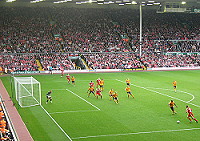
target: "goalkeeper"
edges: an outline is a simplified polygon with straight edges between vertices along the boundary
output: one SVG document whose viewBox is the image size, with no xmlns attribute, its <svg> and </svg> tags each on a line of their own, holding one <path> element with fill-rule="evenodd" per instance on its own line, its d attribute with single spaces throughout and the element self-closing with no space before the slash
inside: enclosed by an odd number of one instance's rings
<svg viewBox="0 0 200 141">
<path fill-rule="evenodd" d="M 47 100 L 46 103 L 47 104 L 49 100 L 52 104 L 52 100 L 51 93 L 52 95 L 52 90 L 50 90 L 46 95 Z"/>
</svg>

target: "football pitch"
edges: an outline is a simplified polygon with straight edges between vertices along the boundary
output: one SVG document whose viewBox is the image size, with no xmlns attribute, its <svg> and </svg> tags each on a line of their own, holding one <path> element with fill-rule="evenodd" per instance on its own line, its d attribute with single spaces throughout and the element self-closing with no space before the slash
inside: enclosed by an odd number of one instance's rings
<svg viewBox="0 0 200 141">
<path fill-rule="evenodd" d="M 83 73 L 69 74 L 77 79 L 75 86 L 68 84 L 65 76 L 61 79 L 60 74 L 46 75 L 33 75 L 33 77 L 41 83 L 42 97 L 42 106 L 38 106 L 27 108 L 21 108 L 16 104 L 15 104 L 23 120 L 32 136 L 35 141 L 63 141 L 67 140 L 104 141 L 161 141 L 173 140 L 182 141 L 197 141 L 200 137 L 200 124 L 193 121 L 191 124 L 186 117 L 185 106 L 189 105 L 193 110 L 195 117 L 200 120 L 200 70 L 192 70 L 188 71 L 153 71 L 109 73 Z M 88 91 L 90 81 L 96 82 L 97 77 L 98 78 L 104 79 L 105 84 L 104 85 L 103 98 L 96 99 L 93 95 L 87 96 L 87 89 Z M 12 78 L 10 77 L 1 77 L 2 80 L 8 91 L 15 103 L 14 96 L 10 82 Z M 126 86 L 125 81 L 128 77 L 131 81 L 131 90 L 135 97 L 134 100 L 132 97 L 128 98 L 125 90 Z M 112 88 L 118 92 L 119 104 L 109 100 L 109 90 Z M 177 114 L 173 115 L 168 105 L 170 100 L 174 100 L 178 107 L 176 108 Z M 46 103 L 46 93 L 50 90 L 52 90 L 53 103 Z M 175 79 L 177 82 L 177 92 L 174 92 L 172 83 Z M 178 119 L 181 123 L 177 123 Z"/>
</svg>

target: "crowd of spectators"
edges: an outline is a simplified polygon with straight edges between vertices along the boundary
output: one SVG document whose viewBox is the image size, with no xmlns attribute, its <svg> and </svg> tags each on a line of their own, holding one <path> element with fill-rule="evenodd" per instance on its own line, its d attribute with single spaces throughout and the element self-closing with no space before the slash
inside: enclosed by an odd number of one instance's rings
<svg viewBox="0 0 200 141">
<path fill-rule="evenodd" d="M 39 10 L 32 8 L 13 8 L 1 7 L 1 13 L 5 13 L 0 15 L 1 19 L 0 25 L 1 24 L 0 28 L 1 34 L 0 38 L 1 52 L 6 53 L 46 53 L 59 52 L 61 48 L 60 47 L 59 43 L 52 37 L 51 32 L 51 28 L 52 28 L 49 23 L 49 19 L 47 18 L 48 14 Z"/>
<path fill-rule="evenodd" d="M 85 56 L 88 62 L 88 64 L 89 68 L 94 69 L 125 69 L 140 68 L 144 68 L 144 66 L 141 61 L 140 61 L 138 56 L 133 53 L 96 53 L 94 54 L 86 54 Z"/>
<path fill-rule="evenodd" d="M 179 13 L 170 13 L 158 14 L 153 10 L 143 10 L 143 31 L 142 54 L 141 59 L 138 59 L 138 56 L 131 53 L 128 56 L 127 52 L 133 52 L 138 55 L 140 45 L 139 38 L 139 11 L 132 9 L 119 9 L 67 8 L 61 7 L 63 8 L 43 7 L 45 8 L 31 7 L 24 8 L 18 7 L 2 7 L 0 10 L 1 14 L 0 29 L 0 61 L 2 69 L 10 69 L 13 71 L 33 71 L 38 69 L 34 53 L 39 53 L 43 55 L 37 56 L 41 62 L 44 70 L 48 70 L 48 67 L 59 68 L 60 65 L 66 69 L 74 69 L 73 63 L 68 59 L 68 55 L 59 55 L 63 53 L 91 53 L 84 56 L 92 69 L 143 67 L 145 61 L 148 67 L 161 67 L 165 66 L 169 67 L 176 66 L 195 66 L 199 65 L 199 55 L 187 55 L 186 57 L 181 55 L 162 55 L 167 52 L 200 52 L 200 27 L 198 23 L 200 16 L 199 14 Z M 116 53 L 120 51 L 120 55 Z"/>
<path fill-rule="evenodd" d="M 153 54 L 144 54 L 141 58 L 141 60 L 145 66 L 150 68 L 167 67 L 195 67 L 200 66 L 200 55 L 190 54 L 192 55 L 174 55 L 172 54 L 166 55 L 155 53 L 151 53 Z"/>
<path fill-rule="evenodd" d="M 10 55 L 6 54 L 8 55 L 0 55 L 0 62 L 2 69 L 3 67 L 5 72 L 10 71 L 34 71 L 38 70 L 38 67 L 35 60 L 36 60 L 35 55 L 31 54 L 30 55 L 24 54 L 16 54 Z"/>
<path fill-rule="evenodd" d="M 189 52 L 187 53 L 192 52 L 200 52 L 200 40 L 198 41 L 180 41 L 176 40 L 166 41 L 161 40 L 161 41 L 156 40 L 152 40 L 150 41 L 144 41 L 142 50 L 144 53 L 149 52 L 147 53 L 156 52 Z"/>
<path fill-rule="evenodd" d="M 1 70 L 0 71 L 3 71 L 2 68 L 4 68 L 4 71 L 6 73 L 18 71 L 38 71 L 38 63 L 37 65 L 36 60 L 39 60 L 41 64 L 44 71 L 49 70 L 49 67 L 52 67 L 53 70 L 59 70 L 61 67 L 66 70 L 73 70 L 74 68 L 74 64 L 68 59 L 69 55 L 70 54 L 62 54 L 64 55 L 58 54 L 13 54 L 11 55 L 8 54 L 4 55 L 0 55 L 0 58 Z"/>
<path fill-rule="evenodd" d="M 37 57 L 40 58 L 40 61 L 43 66 L 44 71 L 45 70 L 49 70 L 49 67 L 52 67 L 53 70 L 60 70 L 60 68 L 63 68 L 65 70 L 71 70 L 75 69 L 74 64 L 68 59 L 69 55 L 70 54 L 48 54 L 50 55 L 44 54 L 42 54 Z"/>
</svg>

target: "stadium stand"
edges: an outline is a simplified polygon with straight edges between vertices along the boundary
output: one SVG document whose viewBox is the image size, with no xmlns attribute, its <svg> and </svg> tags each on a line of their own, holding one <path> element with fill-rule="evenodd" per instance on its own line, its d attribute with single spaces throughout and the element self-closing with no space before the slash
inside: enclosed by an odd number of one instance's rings
<svg viewBox="0 0 200 141">
<path fill-rule="evenodd" d="M 89 68 L 94 69 L 122 69 L 139 68 L 143 68 L 144 66 L 140 60 L 139 61 L 139 56 L 137 56 L 133 53 L 111 53 L 97 53 L 93 54 L 86 54 L 85 56 L 89 66 Z"/>
<path fill-rule="evenodd" d="M 152 10 L 147 10 L 143 12 L 143 36 L 142 55 L 140 59 L 139 54 L 139 15 L 138 11 L 131 9 L 96 9 L 58 8 L 43 7 L 44 9 L 33 7 L 27 8 L 15 7 L 9 8 L 2 7 L 0 11 L 4 11 L 5 14 L 0 15 L 1 20 L 0 25 L 1 34 L 0 35 L 0 48 L 1 54 L 0 56 L 1 68 L 4 72 L 15 71 L 27 71 L 44 70 L 48 70 L 49 66 L 53 67 L 57 71 L 61 65 L 67 70 L 71 70 L 76 69 L 74 62 L 69 59 L 69 53 L 82 53 L 90 69 L 105 69 L 138 67 L 142 68 L 147 67 L 172 67 L 199 66 L 200 38 L 200 29 L 198 24 L 199 14 L 179 13 L 172 13 L 157 14 Z M 180 54 L 177 53 L 189 53 L 191 54 Z M 165 54 L 171 52 L 170 56 Z M 173 52 L 178 52 L 174 55 Z M 37 59 L 41 62 L 36 62 Z"/>
<path fill-rule="evenodd" d="M 155 54 L 146 54 L 141 57 L 141 61 L 145 64 L 145 66 L 152 68 L 163 67 L 191 67 L 200 66 L 200 59 L 199 55 L 176 55 L 170 54 L 172 55 L 166 55 L 154 53 Z"/>
<path fill-rule="evenodd" d="M 53 70 L 59 70 L 62 65 L 62 68 L 64 68 L 64 70 L 71 70 L 75 69 L 73 63 L 68 59 L 69 55 L 70 54 L 62 54 L 64 55 L 55 54 L 45 55 L 47 54 L 42 54 L 38 57 L 40 57 L 40 61 L 43 66 L 44 71 L 45 70 L 48 70 L 50 65 L 51 67 L 52 65 Z"/>
</svg>

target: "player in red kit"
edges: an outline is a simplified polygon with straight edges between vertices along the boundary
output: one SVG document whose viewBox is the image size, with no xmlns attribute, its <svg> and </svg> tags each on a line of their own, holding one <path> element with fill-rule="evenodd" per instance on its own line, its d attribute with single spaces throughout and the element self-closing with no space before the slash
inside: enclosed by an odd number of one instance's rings
<svg viewBox="0 0 200 141">
<path fill-rule="evenodd" d="M 196 121 L 198 124 L 198 121 L 195 117 L 194 119 L 194 114 L 192 113 L 192 109 L 188 106 L 186 106 L 186 113 L 188 113 L 187 117 L 190 121 L 191 123 L 192 121 L 192 119 Z"/>
<path fill-rule="evenodd" d="M 68 81 L 69 84 L 70 82 L 70 75 L 68 74 L 67 73 L 66 78 Z"/>
<path fill-rule="evenodd" d="M 96 96 L 97 100 L 99 95 L 100 96 L 102 100 L 102 96 L 101 91 L 99 88 L 97 88 L 96 92 Z"/>
<path fill-rule="evenodd" d="M 89 84 L 90 87 L 94 87 L 94 82 L 91 81 Z"/>
<path fill-rule="evenodd" d="M 62 67 L 60 67 L 61 73 L 61 77 L 65 76 L 64 75 L 64 68 Z"/>
<path fill-rule="evenodd" d="M 99 77 L 96 81 L 96 85 L 97 89 L 99 85 L 100 86 L 101 79 Z"/>
</svg>

